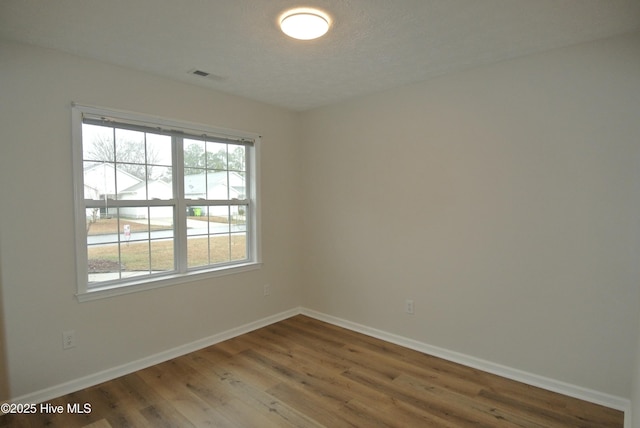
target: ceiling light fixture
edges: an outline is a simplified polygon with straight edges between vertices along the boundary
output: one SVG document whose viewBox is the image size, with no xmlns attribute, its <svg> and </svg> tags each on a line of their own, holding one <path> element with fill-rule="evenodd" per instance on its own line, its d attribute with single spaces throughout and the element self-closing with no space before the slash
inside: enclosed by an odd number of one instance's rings
<svg viewBox="0 0 640 428">
<path fill-rule="evenodd" d="M 330 19 L 326 14 L 318 10 L 305 8 L 303 9 L 295 9 L 285 12 L 280 19 L 280 26 L 283 32 L 290 37 L 302 40 L 309 40 L 318 38 L 322 36 L 328 31 L 330 24 Z"/>
</svg>

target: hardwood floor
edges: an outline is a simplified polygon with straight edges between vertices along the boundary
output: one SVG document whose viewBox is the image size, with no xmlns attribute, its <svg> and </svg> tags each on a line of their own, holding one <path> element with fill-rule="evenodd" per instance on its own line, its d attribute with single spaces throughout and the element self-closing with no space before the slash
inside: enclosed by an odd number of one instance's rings
<svg viewBox="0 0 640 428">
<path fill-rule="evenodd" d="M 622 427 L 624 413 L 533 387 L 430 356 L 303 316 L 297 316 L 213 346 L 78 392 L 50 401 L 51 405 L 91 404 L 91 413 L 78 415 L 65 412 L 58 415 L 5 415 L 0 417 L 0 426 L 33 427 L 191 427 L 213 426 L 218 427 L 445 427 Z"/>
</svg>

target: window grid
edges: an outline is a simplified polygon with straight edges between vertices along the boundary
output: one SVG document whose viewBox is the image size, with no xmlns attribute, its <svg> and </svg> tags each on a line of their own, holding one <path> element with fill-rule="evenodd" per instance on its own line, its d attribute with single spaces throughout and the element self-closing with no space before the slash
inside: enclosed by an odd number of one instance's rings
<svg viewBox="0 0 640 428">
<path fill-rule="evenodd" d="M 76 173 L 76 193 L 81 201 L 79 212 L 86 220 L 82 244 L 77 244 L 79 259 L 79 294 L 106 288 L 131 286 L 165 277 L 171 277 L 259 263 L 255 236 L 257 229 L 252 205 L 256 201 L 248 166 L 252 165 L 255 147 L 242 138 L 232 142 L 228 137 L 216 138 L 186 134 L 182 131 L 167 131 L 159 128 L 111 120 L 79 108 L 74 110 L 74 127 L 75 142 L 80 138 L 80 147 L 74 142 L 74 165 L 79 166 L 81 173 Z M 106 137 L 101 157 L 94 144 L 87 139 L 92 130 Z M 190 193 L 198 179 L 204 179 L 203 188 Z M 105 250 L 112 263 L 106 263 L 104 252 L 95 257 L 98 249 Z M 195 143 L 205 150 L 186 150 Z M 106 239 L 98 226 L 107 228 Z M 90 231 L 94 223 L 97 232 Z"/>
</svg>

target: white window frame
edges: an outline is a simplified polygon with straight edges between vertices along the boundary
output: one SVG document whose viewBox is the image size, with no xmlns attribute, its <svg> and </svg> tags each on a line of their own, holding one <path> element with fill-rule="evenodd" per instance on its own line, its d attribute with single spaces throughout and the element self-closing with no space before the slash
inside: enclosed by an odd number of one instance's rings
<svg viewBox="0 0 640 428">
<path fill-rule="evenodd" d="M 72 141 L 76 260 L 77 282 L 77 297 L 79 301 L 87 301 L 214 277 L 258 269 L 262 266 L 260 236 L 259 160 L 261 137 L 257 134 L 220 128 L 216 128 L 205 125 L 161 118 L 125 111 L 72 103 Z M 185 138 L 192 136 L 203 136 L 228 140 L 254 142 L 245 146 L 246 154 L 247 193 L 246 197 L 249 205 L 246 236 L 248 259 L 243 261 L 192 269 L 187 269 L 186 256 L 187 231 L 186 226 L 186 207 L 195 201 L 184 197 L 182 151 L 173 147 L 173 157 L 174 171 L 178 170 L 181 174 L 174 176 L 174 194 L 171 204 L 175 206 L 174 233 L 175 247 L 174 252 L 176 270 L 165 274 L 153 274 L 148 276 L 109 281 L 103 285 L 93 283 L 89 284 L 86 217 L 87 202 L 84 193 L 84 183 L 82 125 L 85 116 L 92 117 L 101 117 L 118 122 L 150 128 L 161 129 L 185 134 Z M 148 205 L 161 204 L 166 201 L 158 201 L 150 200 Z"/>
</svg>

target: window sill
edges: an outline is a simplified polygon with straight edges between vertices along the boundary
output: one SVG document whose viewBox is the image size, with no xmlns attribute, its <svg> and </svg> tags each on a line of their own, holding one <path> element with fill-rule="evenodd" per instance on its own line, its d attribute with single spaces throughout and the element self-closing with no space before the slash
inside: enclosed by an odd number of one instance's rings
<svg viewBox="0 0 640 428">
<path fill-rule="evenodd" d="M 186 274 L 178 274 L 150 280 L 143 280 L 120 285 L 115 285 L 95 288 L 90 291 L 80 292 L 76 294 L 77 301 L 82 302 L 95 300 L 160 288 L 196 281 L 260 269 L 263 264 L 260 262 L 253 262 L 231 267 L 227 267 L 211 270 L 190 272 Z"/>
</svg>

